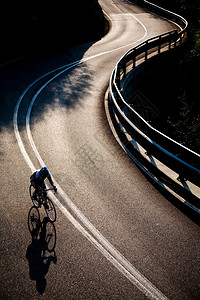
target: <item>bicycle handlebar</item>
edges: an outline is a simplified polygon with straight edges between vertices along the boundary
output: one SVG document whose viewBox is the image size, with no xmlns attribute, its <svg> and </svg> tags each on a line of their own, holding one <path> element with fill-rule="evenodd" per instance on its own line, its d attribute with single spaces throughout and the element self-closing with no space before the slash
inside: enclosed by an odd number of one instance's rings
<svg viewBox="0 0 200 300">
<path fill-rule="evenodd" d="M 43 194 L 43 193 L 48 191 L 53 190 L 56 192 L 58 190 L 55 191 L 54 188 L 47 188 L 49 189 L 45 189 L 38 192 L 39 195 Z"/>
</svg>

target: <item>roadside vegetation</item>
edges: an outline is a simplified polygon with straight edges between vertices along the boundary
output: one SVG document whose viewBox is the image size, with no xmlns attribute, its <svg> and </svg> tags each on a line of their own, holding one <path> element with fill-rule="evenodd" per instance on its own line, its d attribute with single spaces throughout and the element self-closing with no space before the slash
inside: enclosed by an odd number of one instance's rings
<svg viewBox="0 0 200 300">
<path fill-rule="evenodd" d="M 165 65 L 166 69 L 159 70 L 159 76 L 163 75 L 165 81 L 165 85 L 160 82 L 160 87 L 159 92 L 163 92 L 166 88 L 171 90 L 166 92 L 162 103 L 154 91 L 154 95 L 148 96 L 152 99 L 157 99 L 157 104 L 159 101 L 159 109 L 161 113 L 161 117 L 155 122 L 158 127 L 171 137 L 198 153 L 200 153 L 200 103 L 199 88 L 200 84 L 199 80 L 200 58 L 200 4 L 199 0 L 149 0 L 149 1 L 172 11 L 183 16 L 189 22 L 188 40 L 186 44 L 173 61 L 173 65 L 168 62 L 169 66 Z M 143 1 L 139 0 L 135 1 L 131 1 L 142 5 Z M 167 107 L 163 102 L 171 103 L 171 107 Z M 143 90 L 145 91 L 148 86 L 143 86 Z M 162 74 L 163 72 L 167 72 L 167 75 Z"/>
</svg>

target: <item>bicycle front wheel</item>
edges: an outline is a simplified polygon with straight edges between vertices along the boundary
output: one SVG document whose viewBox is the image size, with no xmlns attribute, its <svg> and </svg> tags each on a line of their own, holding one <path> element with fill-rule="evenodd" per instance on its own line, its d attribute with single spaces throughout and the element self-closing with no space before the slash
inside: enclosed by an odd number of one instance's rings
<svg viewBox="0 0 200 300">
<path fill-rule="evenodd" d="M 47 205 L 45 209 L 47 215 L 49 219 L 53 222 L 57 221 L 56 220 L 56 212 L 55 207 L 51 199 L 47 198 Z"/>
</svg>

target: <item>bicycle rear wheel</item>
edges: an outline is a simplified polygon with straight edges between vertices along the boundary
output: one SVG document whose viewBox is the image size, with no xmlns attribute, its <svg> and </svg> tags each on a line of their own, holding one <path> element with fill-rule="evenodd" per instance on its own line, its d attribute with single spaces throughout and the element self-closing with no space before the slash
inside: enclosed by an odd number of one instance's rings
<svg viewBox="0 0 200 300">
<path fill-rule="evenodd" d="M 35 188 L 31 185 L 30 184 L 29 190 L 30 196 L 34 206 L 38 208 L 40 206 L 39 197 L 36 193 L 33 192 L 35 192 Z"/>
<path fill-rule="evenodd" d="M 47 207 L 49 208 L 45 208 L 46 213 L 49 219 L 53 222 L 57 221 L 56 220 L 56 212 L 55 207 L 51 199 L 47 198 Z"/>
<path fill-rule="evenodd" d="M 33 205 L 29 211 L 28 218 L 28 227 L 30 232 L 33 237 L 33 238 L 37 239 L 40 228 L 40 216 L 38 208 L 34 206 Z"/>
</svg>

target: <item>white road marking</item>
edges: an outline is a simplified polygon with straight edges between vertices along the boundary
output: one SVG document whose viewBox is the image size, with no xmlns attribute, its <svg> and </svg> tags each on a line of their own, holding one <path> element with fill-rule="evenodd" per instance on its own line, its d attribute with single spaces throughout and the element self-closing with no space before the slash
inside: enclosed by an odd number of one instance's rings
<svg viewBox="0 0 200 300">
<path fill-rule="evenodd" d="M 90 222 L 75 205 L 54 179 L 60 195 L 79 220 L 78 222 L 69 211 L 60 202 L 52 193 L 51 196 L 56 204 L 63 213 L 74 226 L 110 261 L 118 270 L 144 294 L 151 299 L 167 299 L 165 295 L 160 291 L 147 279 L 108 241 Z M 120 50 L 136 43 L 143 39 L 147 35 L 147 31 L 145 27 L 137 18 L 133 16 L 143 27 L 145 31 L 143 37 L 133 43 L 111 50 L 103 52 L 81 60 L 72 63 L 54 70 L 42 76 L 29 85 L 18 100 L 15 109 L 13 119 L 14 131 L 18 144 L 26 162 L 30 168 L 32 172 L 36 169 L 35 168 L 25 148 L 20 135 L 18 125 L 18 113 L 21 102 L 29 90 L 40 80 L 51 73 L 61 70 L 58 74 L 55 75 L 42 86 L 33 97 L 28 109 L 26 117 L 26 127 L 29 140 L 32 148 L 41 166 L 45 165 L 37 149 L 33 140 L 30 128 L 30 116 L 33 105 L 40 92 L 52 81 L 63 73 L 79 64 L 109 53 Z M 80 223 L 81 221 L 85 228 Z"/>
</svg>

